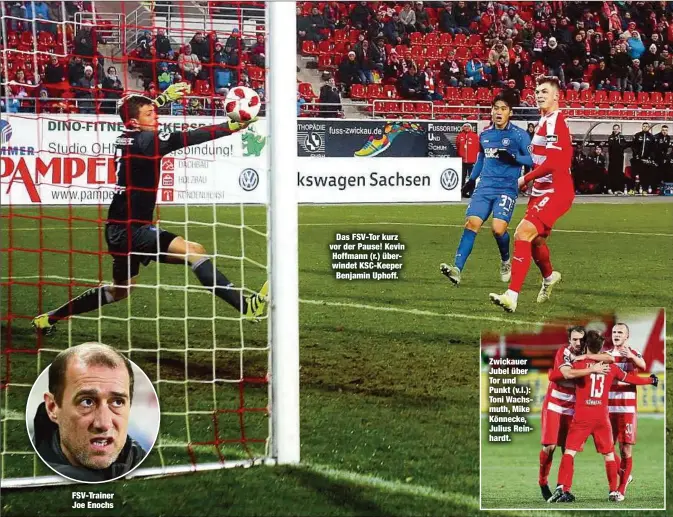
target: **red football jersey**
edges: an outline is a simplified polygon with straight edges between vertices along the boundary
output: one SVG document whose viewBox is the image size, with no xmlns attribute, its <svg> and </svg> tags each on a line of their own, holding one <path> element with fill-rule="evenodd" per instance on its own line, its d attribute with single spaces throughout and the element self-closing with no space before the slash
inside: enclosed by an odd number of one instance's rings
<svg viewBox="0 0 673 517">
<path fill-rule="evenodd" d="M 610 388 L 609 399 L 609 413 L 631 413 L 635 414 L 637 410 L 637 389 L 636 385 L 615 380 Z M 613 346 L 603 351 L 614 357 L 616 366 L 625 372 L 637 374 L 639 370 L 635 365 L 632 360 L 621 356 L 618 350 Z M 629 347 L 632 353 L 641 358 L 643 357 L 638 351 Z"/>
<path fill-rule="evenodd" d="M 573 380 L 550 381 L 543 405 L 543 410 L 547 410 L 566 415 L 573 415 L 575 403 L 575 384 Z M 571 366 L 572 364 L 572 352 L 569 346 L 565 346 L 558 349 L 555 357 L 553 370 L 558 370 L 560 366 L 565 364 Z"/>
<path fill-rule="evenodd" d="M 541 117 L 533 136 L 531 153 L 534 169 L 543 164 L 551 167 L 550 172 L 534 180 L 531 196 L 541 196 L 552 193 L 565 194 L 574 194 L 574 187 L 571 170 L 573 151 L 571 134 L 565 117 L 558 109 Z"/>
<path fill-rule="evenodd" d="M 610 388 L 615 379 L 622 381 L 626 379 L 627 373 L 611 363 L 610 368 L 607 374 L 593 373 L 589 375 L 575 379 L 576 388 L 575 393 L 576 397 L 575 408 L 575 420 L 595 420 L 608 417 L 608 400 Z M 572 366 L 575 369 L 581 369 L 588 368 L 597 361 L 591 360 L 582 360 L 574 362 Z"/>
</svg>

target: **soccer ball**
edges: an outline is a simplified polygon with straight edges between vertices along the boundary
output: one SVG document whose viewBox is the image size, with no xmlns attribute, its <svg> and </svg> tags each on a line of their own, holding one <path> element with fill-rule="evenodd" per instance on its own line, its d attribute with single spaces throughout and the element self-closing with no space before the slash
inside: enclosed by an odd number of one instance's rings
<svg viewBox="0 0 673 517">
<path fill-rule="evenodd" d="M 225 99 L 225 112 L 227 117 L 236 122 L 246 122 L 257 116 L 261 107 L 261 100 L 258 94 L 251 88 L 243 86 L 238 86 L 231 89 L 228 93 Z"/>
</svg>

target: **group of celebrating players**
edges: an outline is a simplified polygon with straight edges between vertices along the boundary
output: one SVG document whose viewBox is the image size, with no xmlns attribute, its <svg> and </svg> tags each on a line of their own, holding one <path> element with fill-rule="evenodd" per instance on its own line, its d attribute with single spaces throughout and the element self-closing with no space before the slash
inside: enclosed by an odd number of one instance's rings
<svg viewBox="0 0 673 517">
<path fill-rule="evenodd" d="M 603 455 L 608 481 L 608 500 L 615 502 L 624 501 L 627 487 L 632 482 L 633 448 L 636 442 L 637 418 L 637 396 L 636 385 L 659 385 L 657 376 L 641 377 L 635 374 L 648 368 L 641 354 L 628 345 L 629 329 L 625 323 L 616 323 L 611 330 L 611 345 L 604 347 L 604 338 L 599 332 L 579 326 L 568 328 L 568 343 L 557 351 L 553 367 L 549 371 L 549 382 L 541 413 L 541 449 L 539 457 L 539 484 L 544 500 L 550 503 L 574 502 L 575 497 L 571 492 L 575 455 L 582 450 L 589 436 L 593 437 L 596 451 Z M 556 446 L 562 448 L 563 454 L 559 468 L 557 487 L 553 493 L 547 483 Z M 620 445 L 619 458 L 615 452 L 615 441 Z"/>
<path fill-rule="evenodd" d="M 553 76 L 540 76 L 537 81 L 535 96 L 541 115 L 532 140 L 526 131 L 510 123 L 515 100 L 502 93 L 495 97 L 492 104 L 492 123 L 480 134 L 480 152 L 464 190 L 471 190 L 479 179 L 466 213 L 466 222 L 455 256 L 454 265 L 442 263 L 439 270 L 456 285 L 460 284 L 462 271 L 472 250 L 477 232 L 492 213 L 492 230 L 501 255 L 500 275 L 503 282 L 509 282 L 509 289 L 504 294 L 490 293 L 491 302 L 509 312 L 516 311 L 519 295 L 533 259 L 542 273 L 542 286 L 537 298 L 538 304 L 549 300 L 553 287 L 561 280 L 561 274 L 552 267 L 547 240 L 556 221 L 570 209 L 575 197 L 571 168 L 573 150 L 570 132 L 566 119 L 559 109 L 560 84 L 558 78 Z M 526 190 L 531 180 L 533 184 L 526 213 L 515 230 L 513 255 L 510 260 L 510 240 L 508 230 L 519 190 Z M 522 176 L 521 170 L 525 166 L 533 169 Z"/>
</svg>

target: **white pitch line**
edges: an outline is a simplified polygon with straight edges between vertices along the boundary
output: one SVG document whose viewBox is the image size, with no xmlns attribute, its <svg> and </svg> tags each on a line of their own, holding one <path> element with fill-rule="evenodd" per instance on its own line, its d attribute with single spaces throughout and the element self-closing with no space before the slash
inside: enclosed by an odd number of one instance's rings
<svg viewBox="0 0 673 517">
<path fill-rule="evenodd" d="M 305 464 L 306 469 L 323 475 L 335 481 L 342 481 L 369 487 L 394 494 L 399 494 L 414 497 L 419 497 L 461 506 L 470 510 L 479 510 L 479 501 L 477 497 L 457 492 L 444 492 L 428 486 L 389 480 L 370 474 L 364 474 L 351 471 L 338 469 L 325 465 Z M 511 515 L 510 511 L 516 511 L 517 515 L 524 516 L 560 517 L 567 515 L 562 512 L 545 510 L 543 514 L 535 510 L 498 509 L 489 511 L 490 516 L 500 514 Z"/>
<path fill-rule="evenodd" d="M 443 313 L 417 309 L 411 309 L 396 307 L 387 307 L 353 303 L 341 302 L 332 302 L 321 300 L 299 299 L 301 303 L 316 305 L 322 305 L 385 312 L 391 312 L 408 314 L 422 316 L 465 319 L 469 320 L 484 321 L 501 322 L 524 325 L 542 325 L 546 322 L 521 320 L 494 316 L 478 316 L 470 314 L 452 313 Z M 565 326 L 565 324 L 558 323 L 559 326 Z"/>
<path fill-rule="evenodd" d="M 452 318 L 479 321 L 487 321 L 499 323 L 508 323 L 522 325 L 538 326 L 545 325 L 557 325 L 561 328 L 567 325 L 563 323 L 554 324 L 549 322 L 523 320 L 505 317 L 477 315 L 472 314 L 452 313 L 443 313 L 426 310 L 384 306 L 379 306 L 346 302 L 333 302 L 325 300 L 303 299 L 300 298 L 298 302 L 311 305 L 338 307 L 383 312 L 390 312 L 408 314 L 412 315 L 445 318 Z M 40 279 L 40 275 L 32 275 L 30 276 L 0 277 L 0 281 Z M 47 278 L 68 280 L 68 278 L 50 275 L 42 278 Z M 667 342 L 673 342 L 673 336 L 666 336 Z M 93 280 L 86 280 L 92 283 L 96 282 Z"/>
<path fill-rule="evenodd" d="M 318 223 L 300 223 L 299 226 L 332 226 L 337 227 L 360 226 L 388 225 L 389 226 L 409 226 L 432 227 L 463 228 L 464 224 L 427 223 L 401 222 L 387 222 L 386 221 L 371 223 Z M 554 232 L 567 233 L 605 234 L 612 235 L 625 235 L 648 236 L 658 236 L 673 237 L 673 234 L 667 233 L 630 232 L 622 231 L 577 230 L 562 229 L 554 228 Z"/>
<path fill-rule="evenodd" d="M 352 227 L 374 226 L 378 225 L 383 226 L 397 226 L 451 228 L 463 228 L 464 224 L 425 223 L 403 222 L 345 222 L 343 223 L 299 223 L 299 227 L 339 227 L 343 228 Z M 656 237 L 673 237 L 673 233 L 659 233 L 616 231 L 584 230 L 560 229 L 555 228 L 553 232 L 560 233 L 571 233 L 604 235 L 622 235 Z M 43 227 L 41 231 L 57 231 L 92 230 L 92 227 Z M 174 223 L 170 224 L 158 222 L 159 226 L 170 227 L 184 227 L 188 223 L 182 224 L 178 224 Z M 39 228 L 12 228 L 16 231 L 39 231 Z M 243 225 L 251 228 L 264 227 L 267 225 L 250 225 Z M 197 228 L 191 228 L 190 231 L 194 232 Z M 207 225 L 202 228 L 211 229 Z M 102 230 L 102 226 L 95 228 Z M 218 223 L 213 223 L 214 227 Z"/>
<path fill-rule="evenodd" d="M 478 498 L 465 494 L 453 492 L 444 492 L 427 486 L 388 480 L 380 477 L 368 474 L 363 474 L 351 471 L 336 469 L 332 467 L 323 465 L 307 464 L 306 469 L 323 475 L 334 480 L 350 482 L 355 484 L 367 486 L 393 493 L 427 498 L 450 503 L 461 505 L 475 510 L 479 508 Z"/>
</svg>

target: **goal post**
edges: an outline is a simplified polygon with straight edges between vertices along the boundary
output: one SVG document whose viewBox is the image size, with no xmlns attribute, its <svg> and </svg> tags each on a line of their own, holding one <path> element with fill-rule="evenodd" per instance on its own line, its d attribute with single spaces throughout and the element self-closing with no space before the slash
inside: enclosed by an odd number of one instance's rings
<svg viewBox="0 0 673 517">
<path fill-rule="evenodd" d="M 157 391 L 161 413 L 159 436 L 146 461 L 125 479 L 260 465 L 293 464 L 300 462 L 298 295 L 298 217 L 296 175 L 296 70 L 294 62 L 296 17 L 294 2 L 265 2 L 265 9 L 226 5 L 222 9 L 236 12 L 231 17 L 204 19 L 190 16 L 190 2 L 170 1 L 169 19 L 152 12 L 114 14 L 126 20 L 121 32 L 142 33 L 164 27 L 170 32 L 175 47 L 188 41 L 200 26 L 226 40 L 235 27 L 249 48 L 259 34 L 266 34 L 265 64 L 249 75 L 255 88 L 266 90 L 266 112 L 251 129 L 199 147 L 190 166 L 187 154 L 167 156 L 161 164 L 156 225 L 203 244 L 212 260 L 247 294 L 258 288 L 266 277 L 270 282 L 269 316 L 254 326 L 200 285 L 188 267 L 155 263 L 141 270 L 133 295 L 128 300 L 60 322 L 57 334 L 35 338 L 29 325 L 32 318 L 95 286 L 110 283 L 111 272 L 104 234 L 107 205 L 114 188 L 113 144 L 118 134 L 119 116 L 105 109 L 79 110 L 81 99 L 65 101 L 74 111 L 2 113 L 2 146 L 11 150 L 2 157 L 0 261 L 12 267 L 4 268 L 0 280 L 0 318 L 2 322 L 0 369 L 0 486 L 4 489 L 72 483 L 46 467 L 35 453 L 26 433 L 26 402 L 33 382 L 60 351 L 87 341 L 99 341 L 114 346 L 144 370 Z M 216 108 L 216 95 L 196 94 L 204 108 L 195 116 L 185 111 L 161 111 L 158 118 L 171 128 L 222 123 L 224 113 Z M 40 36 L 32 25 L 32 46 L 16 52 L 33 61 L 46 60 L 50 38 Z M 142 93 L 143 86 L 133 83 L 125 54 L 106 56 L 106 64 L 125 71 L 127 92 Z M 105 2 L 95 3 L 95 12 L 78 16 L 96 26 L 96 16 L 105 16 Z M 139 58 L 141 65 L 158 68 L 160 58 Z M 6 44 L 2 50 L 2 62 L 16 58 Z M 64 42 L 72 21 L 63 21 L 59 30 Z M 206 184 L 191 179 L 208 177 Z M 227 153 L 216 150 L 219 141 Z"/>
<path fill-rule="evenodd" d="M 272 424 L 272 454 L 280 464 L 297 463 L 300 458 L 299 419 L 298 250 L 298 219 L 296 175 L 296 75 L 294 59 L 295 54 L 296 14 L 294 2 L 267 2 L 267 16 L 270 36 L 268 40 L 270 100 L 268 112 L 270 120 L 270 197 L 269 224 L 272 304 L 270 330 L 271 334 Z"/>
</svg>

